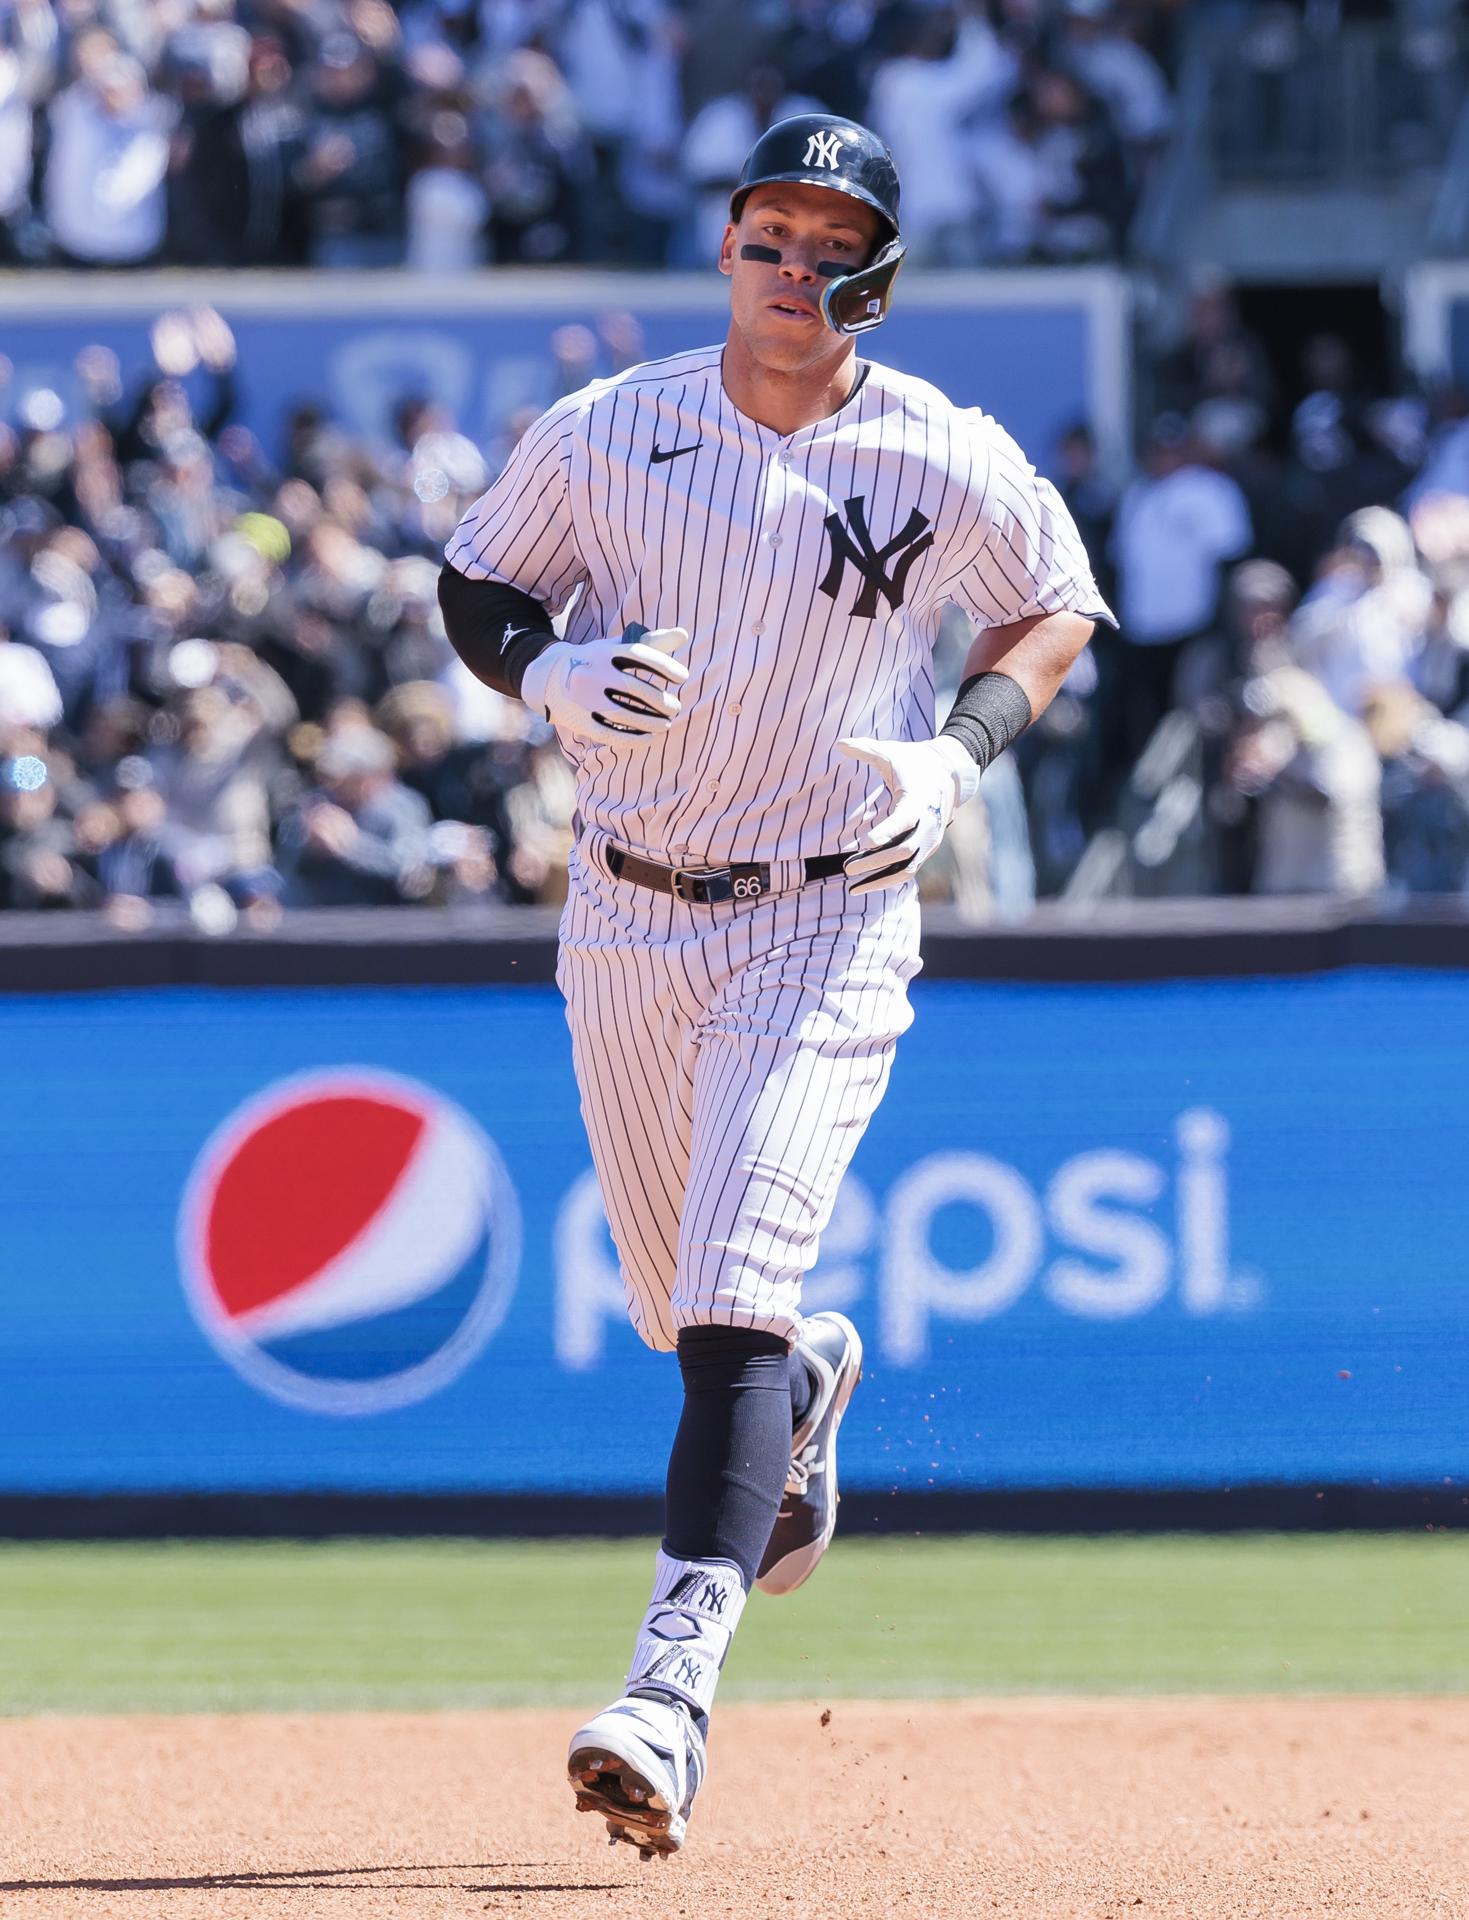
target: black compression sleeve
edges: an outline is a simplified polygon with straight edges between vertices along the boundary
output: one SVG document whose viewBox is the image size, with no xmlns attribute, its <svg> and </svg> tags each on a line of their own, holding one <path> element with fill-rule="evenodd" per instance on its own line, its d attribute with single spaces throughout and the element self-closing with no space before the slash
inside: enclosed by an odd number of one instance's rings
<svg viewBox="0 0 1469 1920">
<path fill-rule="evenodd" d="M 549 615 L 539 601 L 515 588 L 498 581 L 473 581 L 446 563 L 438 579 L 438 596 L 451 646 L 476 678 L 502 693 L 519 698 L 524 670 L 555 638 Z"/>
<path fill-rule="evenodd" d="M 1006 674 L 992 671 L 969 676 L 961 685 L 940 736 L 954 736 L 983 770 L 1032 722 L 1033 714 L 1028 696 L 1018 682 Z"/>
</svg>

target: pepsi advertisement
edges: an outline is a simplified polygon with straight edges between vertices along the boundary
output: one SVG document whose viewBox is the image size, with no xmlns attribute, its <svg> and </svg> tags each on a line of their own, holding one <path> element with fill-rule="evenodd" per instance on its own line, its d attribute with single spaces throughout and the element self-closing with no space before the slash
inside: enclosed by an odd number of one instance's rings
<svg viewBox="0 0 1469 1920">
<path fill-rule="evenodd" d="M 624 1319 L 619 1278 L 582 1130 L 561 1003 L 553 988 L 184 989 L 1 999 L 3 1235 L 0 1245 L 0 1493 L 277 1492 L 651 1493 L 659 1487 L 679 1397 L 677 1365 L 642 1348 Z M 1436 1485 L 1469 1472 L 1465 1382 L 1469 1377 L 1469 975 L 1350 971 L 1307 979 L 1045 987 L 920 980 L 889 1090 L 846 1179 L 806 1299 L 851 1314 L 866 1344 L 866 1377 L 842 1431 L 844 1481 L 863 1490 L 1240 1487 L 1250 1483 Z"/>
</svg>

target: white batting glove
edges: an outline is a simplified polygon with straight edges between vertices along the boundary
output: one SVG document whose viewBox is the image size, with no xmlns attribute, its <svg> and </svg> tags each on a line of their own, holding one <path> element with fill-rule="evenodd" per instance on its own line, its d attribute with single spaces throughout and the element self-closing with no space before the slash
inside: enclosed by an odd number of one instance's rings
<svg viewBox="0 0 1469 1920">
<path fill-rule="evenodd" d="M 838 742 L 839 751 L 875 770 L 887 791 L 877 799 L 875 815 L 861 837 L 861 849 L 845 863 L 849 892 L 859 896 L 895 888 L 909 881 L 938 847 L 957 807 L 978 792 L 981 770 L 958 739 L 941 737 L 913 743 L 849 737 Z"/>
<path fill-rule="evenodd" d="M 554 642 L 532 660 L 522 676 L 521 697 L 558 727 L 603 745 L 621 746 L 665 732 L 680 714 L 677 690 L 688 678 L 688 665 L 670 657 L 671 650 L 689 639 L 686 630 L 630 628 L 628 635 L 576 643 Z"/>
</svg>

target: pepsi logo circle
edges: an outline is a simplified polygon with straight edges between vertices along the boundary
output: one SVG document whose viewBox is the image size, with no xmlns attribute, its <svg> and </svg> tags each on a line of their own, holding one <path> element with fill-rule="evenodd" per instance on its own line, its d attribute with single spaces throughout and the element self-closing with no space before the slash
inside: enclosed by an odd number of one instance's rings
<svg viewBox="0 0 1469 1920">
<path fill-rule="evenodd" d="M 520 1267 L 521 1227 L 518 1200 L 496 1147 L 462 1109 L 422 1083 L 371 1069 L 339 1069 L 305 1074 L 274 1083 L 229 1116 L 206 1143 L 187 1181 L 179 1219 L 179 1254 L 189 1302 L 199 1326 L 221 1356 L 251 1385 L 294 1408 L 334 1415 L 370 1415 L 423 1400 L 458 1377 L 488 1343 L 509 1305 Z"/>
</svg>

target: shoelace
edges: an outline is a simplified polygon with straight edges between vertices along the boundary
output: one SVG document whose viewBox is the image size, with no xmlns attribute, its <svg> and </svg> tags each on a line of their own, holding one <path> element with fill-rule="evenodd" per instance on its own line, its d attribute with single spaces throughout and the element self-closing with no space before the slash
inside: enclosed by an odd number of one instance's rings
<svg viewBox="0 0 1469 1920">
<path fill-rule="evenodd" d="M 815 1459 L 819 1448 L 813 1443 L 802 1450 L 801 1454 L 792 1459 L 785 1488 L 787 1494 L 799 1497 L 806 1493 L 811 1478 L 826 1471 L 826 1461 Z"/>
</svg>

